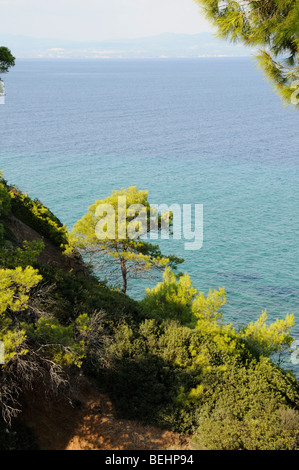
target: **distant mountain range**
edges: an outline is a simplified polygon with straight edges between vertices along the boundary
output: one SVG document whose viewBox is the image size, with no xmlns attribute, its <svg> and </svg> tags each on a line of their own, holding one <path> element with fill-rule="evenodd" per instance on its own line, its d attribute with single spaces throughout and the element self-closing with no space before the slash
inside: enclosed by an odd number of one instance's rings
<svg viewBox="0 0 299 470">
<path fill-rule="evenodd" d="M 186 34 L 164 33 L 165 34 L 135 39 L 128 39 L 93 41 L 78 41 L 30 37 L 4 34 L 0 34 L 0 44 L 10 48 L 14 55 L 18 58 L 179 58 L 183 57 L 187 58 L 204 57 L 229 56 L 248 56 L 252 55 L 252 50 L 241 45 L 229 43 L 228 41 L 217 39 L 212 33 Z"/>
</svg>

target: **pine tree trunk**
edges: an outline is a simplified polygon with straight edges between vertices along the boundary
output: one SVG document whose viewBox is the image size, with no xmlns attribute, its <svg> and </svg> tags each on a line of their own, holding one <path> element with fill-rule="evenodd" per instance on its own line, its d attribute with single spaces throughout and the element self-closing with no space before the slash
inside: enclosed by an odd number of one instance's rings
<svg viewBox="0 0 299 470">
<path fill-rule="evenodd" d="M 125 293 L 126 293 L 127 287 L 127 272 L 125 262 L 122 258 L 121 261 L 121 267 L 122 275 L 123 285 L 122 292 Z"/>
</svg>

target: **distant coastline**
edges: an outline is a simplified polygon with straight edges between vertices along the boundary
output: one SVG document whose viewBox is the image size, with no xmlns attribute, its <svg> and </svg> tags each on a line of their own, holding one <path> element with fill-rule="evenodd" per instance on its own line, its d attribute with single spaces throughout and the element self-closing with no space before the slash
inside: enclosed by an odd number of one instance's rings
<svg viewBox="0 0 299 470">
<path fill-rule="evenodd" d="M 16 35 L 0 34 L 0 44 L 10 44 L 17 58 L 50 58 L 79 59 L 89 58 L 104 59 L 127 59 L 132 58 L 149 59 L 158 58 L 162 59 L 171 58 L 191 58 L 214 57 L 250 57 L 253 51 L 249 48 L 236 44 L 231 44 L 223 40 L 217 39 L 212 33 L 188 34 L 165 33 L 160 35 L 130 39 L 121 39 L 97 41 L 75 41 L 60 39 L 37 38 L 26 36 Z"/>
</svg>

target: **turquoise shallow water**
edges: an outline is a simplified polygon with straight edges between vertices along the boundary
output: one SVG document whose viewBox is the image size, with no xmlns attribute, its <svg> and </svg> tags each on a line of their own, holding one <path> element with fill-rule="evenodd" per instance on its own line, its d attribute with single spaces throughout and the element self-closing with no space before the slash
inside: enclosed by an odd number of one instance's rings
<svg viewBox="0 0 299 470">
<path fill-rule="evenodd" d="M 299 174 L 298 135 L 299 113 L 285 108 L 252 62 L 246 58 L 230 58 L 186 60 L 142 60 L 76 61 L 18 60 L 16 68 L 6 76 L 6 105 L 0 107 L 0 165 L 6 179 L 44 202 L 70 228 L 94 200 L 103 198 L 113 190 L 133 185 L 149 190 L 149 200 L 154 203 L 204 204 L 204 243 L 200 251 L 184 251 L 184 240 L 161 242 L 166 253 L 175 253 L 186 259 L 182 269 L 188 272 L 197 288 L 205 293 L 210 288 L 226 287 L 228 304 L 224 309 L 225 320 L 244 324 L 255 319 L 266 309 L 270 320 L 284 317 L 287 312 L 296 314 L 295 338 L 299 338 L 298 234 L 299 230 L 298 192 Z M 137 298 L 142 297 L 145 285 L 156 284 L 151 281 L 145 283 L 133 282 L 128 293 Z"/>
</svg>

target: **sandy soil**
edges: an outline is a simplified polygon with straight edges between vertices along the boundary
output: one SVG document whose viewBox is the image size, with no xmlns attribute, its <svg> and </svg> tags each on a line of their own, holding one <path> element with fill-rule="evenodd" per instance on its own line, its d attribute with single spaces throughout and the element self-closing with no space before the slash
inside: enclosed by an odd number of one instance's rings
<svg viewBox="0 0 299 470">
<path fill-rule="evenodd" d="M 47 399 L 41 394 L 32 392 L 27 395 L 22 415 L 24 421 L 35 431 L 41 450 L 183 450 L 191 449 L 189 439 L 181 435 L 149 426 L 133 421 L 116 419 L 112 404 L 106 395 L 99 392 L 90 381 L 82 377 L 77 392 L 75 403 L 71 404 L 63 399 Z"/>
</svg>

